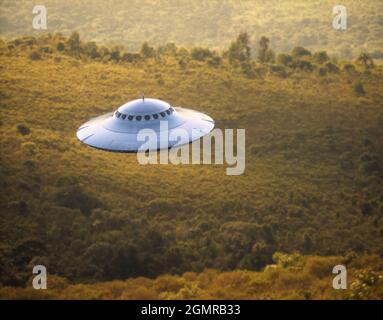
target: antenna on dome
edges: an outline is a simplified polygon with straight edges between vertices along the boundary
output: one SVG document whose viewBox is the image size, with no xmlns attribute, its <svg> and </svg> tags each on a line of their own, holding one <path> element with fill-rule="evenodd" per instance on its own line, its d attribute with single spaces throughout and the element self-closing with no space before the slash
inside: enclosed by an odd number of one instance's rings
<svg viewBox="0 0 383 320">
<path fill-rule="evenodd" d="M 143 103 L 145 99 L 144 94 L 144 93 L 141 94 L 142 100 Z"/>
</svg>

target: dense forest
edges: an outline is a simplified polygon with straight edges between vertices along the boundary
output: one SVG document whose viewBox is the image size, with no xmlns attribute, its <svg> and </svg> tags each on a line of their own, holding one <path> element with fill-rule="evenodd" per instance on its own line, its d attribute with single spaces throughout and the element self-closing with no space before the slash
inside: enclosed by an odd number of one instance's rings
<svg viewBox="0 0 383 320">
<path fill-rule="evenodd" d="M 162 275 L 154 279 L 142 277 L 132 278 L 123 281 L 119 280 L 89 284 L 71 284 L 67 279 L 57 276 L 50 276 L 49 281 L 49 290 L 35 290 L 30 287 L 22 288 L 0 287 L 0 298 L 19 299 L 179 299 L 312 299 L 382 299 L 383 285 L 383 266 L 382 259 L 375 256 L 358 257 L 351 255 L 344 258 L 340 257 L 329 257 L 301 256 L 297 254 L 288 254 L 276 253 L 273 258 L 274 263 L 266 267 L 264 271 L 259 272 L 240 270 L 222 272 L 215 270 L 207 269 L 200 273 L 188 272 L 181 275 Z M 332 281 L 331 270 L 338 263 L 348 264 L 348 290 L 334 290 L 331 285 Z"/>
<path fill-rule="evenodd" d="M 383 2 L 379 0 L 360 1 L 356 0 L 342 0 L 341 2 L 332 0 L 206 0 L 109 0 L 75 1 L 45 0 L 42 4 L 46 5 L 48 16 L 48 32 L 60 32 L 67 36 L 74 30 L 78 30 L 84 39 L 95 41 L 100 44 L 121 45 L 132 51 L 138 50 L 144 41 L 159 45 L 172 42 L 185 47 L 204 46 L 217 50 L 222 50 L 229 46 L 231 40 L 239 33 L 246 30 L 252 35 L 251 45 L 254 50 L 261 36 L 267 34 L 274 48 L 279 52 L 292 50 L 296 45 L 302 45 L 311 50 L 319 50 L 325 47 L 330 54 L 336 54 L 342 58 L 356 58 L 362 50 L 373 55 L 374 59 L 383 59 Z M 31 29 L 32 9 L 37 3 L 32 0 L 1 0 L 0 29 L 3 36 L 13 37 L 27 34 L 38 35 L 40 31 Z M 347 30 L 336 30 L 332 28 L 333 7 L 340 4 L 347 8 Z"/>
<path fill-rule="evenodd" d="M 1 114 L 0 221 L 0 296 L 35 295 L 27 289 L 11 289 L 29 284 L 33 265 L 44 264 L 61 289 L 45 295 L 52 297 L 125 297 L 120 290 L 142 287 L 132 298 L 143 297 L 241 297 L 241 291 L 247 298 L 300 297 L 339 297 L 331 289 L 331 268 L 336 260 L 351 262 L 356 287 L 364 285 L 357 274 L 366 275 L 371 296 L 382 298 L 383 212 L 382 180 L 383 176 L 383 70 L 368 53 L 362 53 L 353 60 L 336 59 L 323 50 L 312 51 L 300 45 L 287 52 L 274 51 L 268 37 L 260 37 L 256 51 L 252 53 L 250 33 L 240 33 L 222 52 L 203 47 L 183 48 L 170 43 L 159 47 L 145 41 L 136 53 L 118 46 L 107 46 L 81 40 L 79 33 L 75 32 L 68 37 L 58 34 L 46 34 L 38 37 L 28 36 L 0 41 L 0 110 Z M 226 176 L 224 167 L 216 165 L 138 165 L 135 155 L 108 153 L 85 147 L 75 137 L 76 128 L 90 117 L 115 110 L 118 106 L 141 94 L 205 112 L 214 118 L 218 128 L 245 128 L 247 149 L 246 172 L 239 177 Z M 289 267 L 279 260 L 286 256 L 296 257 L 298 266 Z M 347 292 L 338 298 L 364 298 Z M 268 279 L 275 275 L 276 287 L 270 287 Z M 319 271 L 309 271 L 317 261 Z M 227 292 L 232 284 L 237 291 Z M 209 280 L 204 291 L 204 278 Z"/>
</svg>

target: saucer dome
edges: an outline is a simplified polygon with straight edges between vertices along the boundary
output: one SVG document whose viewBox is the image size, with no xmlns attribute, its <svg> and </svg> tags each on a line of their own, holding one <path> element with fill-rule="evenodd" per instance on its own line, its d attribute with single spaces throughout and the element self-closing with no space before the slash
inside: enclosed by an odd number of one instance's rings
<svg viewBox="0 0 383 320">
<path fill-rule="evenodd" d="M 92 119 L 82 125 L 77 131 L 77 136 L 80 141 L 90 146 L 108 151 L 125 152 L 137 152 L 145 141 L 139 141 L 138 136 L 139 132 L 144 129 L 152 129 L 156 134 L 157 143 L 152 146 L 151 150 L 155 149 L 170 148 L 175 144 L 179 145 L 191 142 L 198 139 L 207 134 L 214 128 L 214 122 L 212 118 L 202 113 L 189 109 L 178 107 L 174 107 L 162 100 L 143 98 L 130 101 L 118 108 L 115 112 L 106 114 Z M 182 129 L 186 134 L 178 136 L 178 141 L 173 141 L 178 129 Z"/>
</svg>

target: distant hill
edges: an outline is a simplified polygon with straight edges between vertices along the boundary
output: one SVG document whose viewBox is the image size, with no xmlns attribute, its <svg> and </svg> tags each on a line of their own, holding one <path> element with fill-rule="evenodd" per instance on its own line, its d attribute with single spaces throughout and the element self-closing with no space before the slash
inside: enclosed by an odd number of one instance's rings
<svg viewBox="0 0 383 320">
<path fill-rule="evenodd" d="M 379 0 L 362 1 L 356 0 L 344 0 L 341 4 L 346 6 L 348 15 L 348 30 L 338 31 L 332 28 L 333 6 L 340 3 L 330 0 L 279 0 L 257 1 L 215 0 L 208 1 L 196 0 L 184 0 L 156 1 L 148 0 L 72 1 L 48 0 L 44 2 L 48 11 L 48 32 L 62 32 L 65 36 L 76 30 L 81 33 L 85 40 L 90 40 L 105 44 L 115 44 L 122 45 L 129 50 L 138 50 L 144 41 L 157 45 L 173 42 L 182 47 L 206 46 L 212 49 L 222 49 L 228 46 L 231 40 L 241 31 L 249 31 L 254 49 L 261 36 L 270 37 L 272 48 L 279 52 L 288 51 L 299 44 L 313 50 L 326 50 L 343 58 L 354 58 L 362 52 L 369 52 L 377 59 L 383 59 L 383 2 Z M 37 35 L 42 32 L 32 30 L 32 9 L 36 2 L 27 0 L 23 1 L 2 1 L 0 7 L 0 33 L 5 36 L 27 35 L 32 34 Z"/>
</svg>

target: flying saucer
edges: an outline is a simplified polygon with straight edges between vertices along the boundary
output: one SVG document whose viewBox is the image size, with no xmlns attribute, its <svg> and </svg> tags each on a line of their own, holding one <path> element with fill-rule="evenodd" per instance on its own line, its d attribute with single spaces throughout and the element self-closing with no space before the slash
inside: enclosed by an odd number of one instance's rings
<svg viewBox="0 0 383 320">
<path fill-rule="evenodd" d="M 80 141 L 92 147 L 108 151 L 123 152 L 136 152 L 140 151 L 143 143 L 140 133 L 145 132 L 145 129 L 152 129 L 147 131 L 154 132 L 156 137 L 155 143 L 150 146 L 147 150 L 158 150 L 189 143 L 202 137 L 214 129 L 214 123 L 213 119 L 205 114 L 189 109 L 178 107 L 174 107 L 162 100 L 146 98 L 143 97 L 140 99 L 133 100 L 119 107 L 115 112 L 106 114 L 92 119 L 80 126 L 77 132 L 77 136 Z M 186 134 L 179 135 L 180 130 Z M 177 139 L 173 138 L 177 135 Z"/>
</svg>

